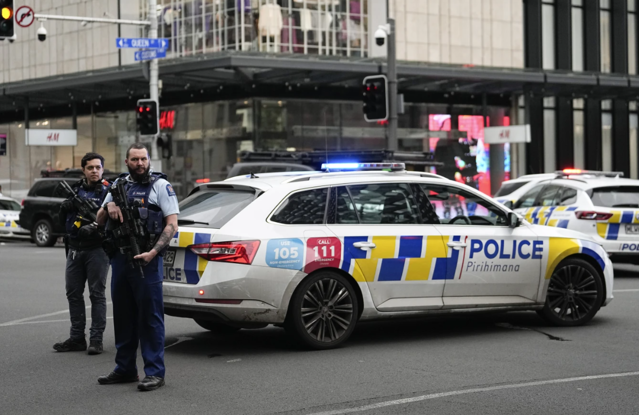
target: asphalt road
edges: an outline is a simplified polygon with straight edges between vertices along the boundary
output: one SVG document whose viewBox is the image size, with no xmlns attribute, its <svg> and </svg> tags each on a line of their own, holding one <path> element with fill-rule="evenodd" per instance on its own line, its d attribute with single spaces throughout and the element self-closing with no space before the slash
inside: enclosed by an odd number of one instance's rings
<svg viewBox="0 0 639 415">
<path fill-rule="evenodd" d="M 105 353 L 94 357 L 83 353 L 56 353 L 50 346 L 68 336 L 69 325 L 63 278 L 64 248 L 38 248 L 27 242 L 0 242 L 0 414 L 147 414 L 456 414 L 586 414 L 637 414 L 639 405 L 639 267 L 617 268 L 615 284 L 615 300 L 587 326 L 575 328 L 555 328 L 544 325 L 535 313 L 517 313 L 485 316 L 471 316 L 361 324 L 344 348 L 318 352 L 299 351 L 281 329 L 273 327 L 257 330 L 244 330 L 234 335 L 216 338 L 189 320 L 166 317 L 166 386 L 154 392 L 138 392 L 135 384 L 100 386 L 96 378 L 114 368 L 113 320 L 109 318 L 105 338 Z"/>
</svg>

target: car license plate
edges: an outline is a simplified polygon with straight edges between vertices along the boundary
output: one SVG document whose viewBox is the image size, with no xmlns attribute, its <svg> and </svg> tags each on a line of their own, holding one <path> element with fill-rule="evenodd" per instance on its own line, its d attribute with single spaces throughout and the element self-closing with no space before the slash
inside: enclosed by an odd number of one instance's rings
<svg viewBox="0 0 639 415">
<path fill-rule="evenodd" d="M 176 254 L 176 250 L 172 249 L 168 249 L 165 253 L 163 258 L 164 266 L 167 267 L 172 267 L 174 263 Z"/>
<path fill-rule="evenodd" d="M 639 225 L 631 224 L 633 225 L 628 224 L 626 225 L 625 226 L 626 234 L 639 234 Z"/>
</svg>

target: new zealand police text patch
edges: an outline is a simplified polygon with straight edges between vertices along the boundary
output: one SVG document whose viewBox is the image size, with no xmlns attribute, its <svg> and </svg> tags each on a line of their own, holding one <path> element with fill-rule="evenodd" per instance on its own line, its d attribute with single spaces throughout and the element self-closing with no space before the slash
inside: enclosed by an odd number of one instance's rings
<svg viewBox="0 0 639 415">
<path fill-rule="evenodd" d="M 166 189 L 169 197 L 174 196 L 176 196 L 176 193 L 175 193 L 171 184 L 167 184 Z"/>
</svg>

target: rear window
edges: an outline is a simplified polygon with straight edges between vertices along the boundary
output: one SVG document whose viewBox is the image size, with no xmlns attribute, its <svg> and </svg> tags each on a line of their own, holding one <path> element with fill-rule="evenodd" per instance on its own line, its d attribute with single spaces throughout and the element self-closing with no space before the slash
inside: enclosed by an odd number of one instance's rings
<svg viewBox="0 0 639 415">
<path fill-rule="evenodd" d="M 528 183 L 530 183 L 527 181 L 520 181 L 516 182 L 504 182 L 501 187 L 494 196 L 495 197 L 503 196 L 508 195 L 514 192 L 522 187 Z"/>
<path fill-rule="evenodd" d="M 252 202 L 256 197 L 255 192 L 230 189 L 216 190 L 218 189 L 208 189 L 196 193 L 183 200 L 180 204 L 180 213 L 178 217 L 179 224 L 184 225 L 190 224 L 219 229 L 234 217 Z"/>
<path fill-rule="evenodd" d="M 20 211 L 21 209 L 20 204 L 14 201 L 8 200 L 0 200 L 0 210 L 13 211 Z"/>
<path fill-rule="evenodd" d="M 58 180 L 43 180 L 35 183 L 29 193 L 29 196 L 50 197 L 54 197 L 54 192 L 58 184 Z"/>
<path fill-rule="evenodd" d="M 606 187 L 591 189 L 588 193 L 594 205 L 601 207 L 621 208 L 625 207 L 632 208 L 639 208 L 639 186 L 618 186 L 616 187 Z"/>
</svg>

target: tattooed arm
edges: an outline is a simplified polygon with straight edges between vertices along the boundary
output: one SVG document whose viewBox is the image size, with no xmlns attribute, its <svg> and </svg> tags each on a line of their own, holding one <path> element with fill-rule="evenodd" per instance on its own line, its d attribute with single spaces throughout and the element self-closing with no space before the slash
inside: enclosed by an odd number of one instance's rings
<svg viewBox="0 0 639 415">
<path fill-rule="evenodd" d="M 143 253 L 134 257 L 136 259 L 143 259 L 147 264 L 163 249 L 168 246 L 173 237 L 176 233 L 178 229 L 177 220 L 177 215 L 175 214 L 165 217 L 166 225 L 163 231 L 155 245 L 149 252 Z"/>
</svg>

